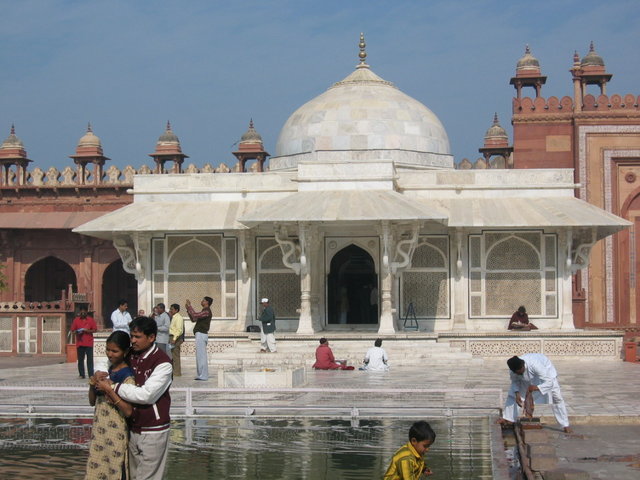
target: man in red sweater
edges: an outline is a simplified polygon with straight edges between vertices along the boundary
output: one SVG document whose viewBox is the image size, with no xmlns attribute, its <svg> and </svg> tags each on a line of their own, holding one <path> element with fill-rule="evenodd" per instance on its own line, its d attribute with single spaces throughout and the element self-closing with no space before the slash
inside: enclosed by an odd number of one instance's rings
<svg viewBox="0 0 640 480">
<path fill-rule="evenodd" d="M 329 370 L 337 369 L 348 370 L 354 370 L 354 366 L 347 366 L 346 361 L 342 362 L 337 362 L 334 357 L 328 341 L 327 339 L 323 337 L 319 341 L 320 344 L 315 351 L 316 361 L 313 366 L 314 369 Z"/>
<path fill-rule="evenodd" d="M 76 334 L 77 361 L 78 363 L 79 378 L 85 378 L 85 368 L 84 364 L 86 355 L 87 368 L 89 377 L 94 376 L 93 355 L 94 338 L 93 335 L 97 330 L 97 326 L 93 318 L 89 316 L 86 308 L 81 308 L 78 314 L 74 319 L 71 326 L 71 331 Z"/>
</svg>

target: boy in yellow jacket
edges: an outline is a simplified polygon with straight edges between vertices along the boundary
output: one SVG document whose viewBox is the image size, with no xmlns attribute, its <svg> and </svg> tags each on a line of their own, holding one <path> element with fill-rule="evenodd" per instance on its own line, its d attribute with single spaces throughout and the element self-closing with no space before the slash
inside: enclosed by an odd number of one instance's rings
<svg viewBox="0 0 640 480">
<path fill-rule="evenodd" d="M 426 421 L 418 421 L 413 424 L 409 431 L 409 442 L 401 447 L 394 455 L 388 468 L 382 480 L 419 480 L 423 475 L 427 476 L 432 475 L 432 471 L 426 467 L 424 456 L 435 440 L 436 435 L 430 426 Z"/>
</svg>

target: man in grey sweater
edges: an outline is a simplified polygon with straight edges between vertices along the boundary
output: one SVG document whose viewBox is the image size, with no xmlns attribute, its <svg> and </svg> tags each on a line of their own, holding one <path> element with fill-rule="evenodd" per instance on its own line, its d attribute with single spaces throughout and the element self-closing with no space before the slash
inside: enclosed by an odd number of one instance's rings
<svg viewBox="0 0 640 480">
<path fill-rule="evenodd" d="M 169 331 L 171 319 L 165 310 L 165 306 L 163 303 L 159 303 L 154 309 L 153 317 L 157 325 L 158 329 L 156 339 L 156 345 L 171 358 L 171 351 L 168 345 L 169 343 Z"/>
</svg>

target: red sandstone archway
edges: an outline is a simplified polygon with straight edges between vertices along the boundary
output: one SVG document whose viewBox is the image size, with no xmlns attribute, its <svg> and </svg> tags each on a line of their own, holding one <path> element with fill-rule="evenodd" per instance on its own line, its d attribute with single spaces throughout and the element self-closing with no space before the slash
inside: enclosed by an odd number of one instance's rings
<svg viewBox="0 0 640 480">
<path fill-rule="evenodd" d="M 138 313 L 137 296 L 137 282 L 134 276 L 124 271 L 122 264 L 122 260 L 118 259 L 110 264 L 105 270 L 102 279 L 102 316 L 104 327 L 112 327 L 110 319 L 111 313 L 115 310 L 120 299 L 126 299 L 128 302 L 128 310 L 133 318 Z"/>
<path fill-rule="evenodd" d="M 71 284 L 74 292 L 77 288 L 76 274 L 70 265 L 56 257 L 50 256 L 36 262 L 30 266 L 25 275 L 24 297 L 26 302 L 38 301 L 36 302 L 61 300 L 62 291 L 66 291 Z"/>
<path fill-rule="evenodd" d="M 638 233 L 640 229 L 640 189 L 636 189 L 628 195 L 622 206 L 620 215 L 633 223 L 632 228 L 620 232 L 615 235 L 617 252 L 617 256 L 620 260 L 616 278 L 616 317 L 622 325 L 637 324 L 637 318 L 640 311 L 640 288 L 638 288 L 636 280 L 640 274 L 640 239 Z M 635 305 L 630 304 L 632 296 L 635 296 Z M 636 318 L 632 318 L 632 310 L 634 313 Z"/>
</svg>

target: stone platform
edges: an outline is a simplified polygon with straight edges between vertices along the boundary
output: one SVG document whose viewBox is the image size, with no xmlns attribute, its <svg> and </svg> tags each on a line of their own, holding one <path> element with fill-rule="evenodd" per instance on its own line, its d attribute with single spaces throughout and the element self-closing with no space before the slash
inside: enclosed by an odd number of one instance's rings
<svg viewBox="0 0 640 480">
<path fill-rule="evenodd" d="M 491 332 L 402 332 L 392 335 L 379 335 L 375 332 L 356 333 L 324 331 L 314 335 L 299 335 L 289 332 L 276 332 L 277 346 L 278 351 L 274 353 L 260 353 L 260 338 L 258 333 L 214 333 L 209 336 L 208 348 L 210 368 L 282 368 L 311 367 L 315 361 L 315 351 L 322 336 L 328 339 L 335 357 L 347 360 L 350 365 L 360 366 L 366 352 L 377 338 L 381 338 L 391 366 L 413 366 L 457 363 L 482 363 L 484 359 L 504 358 L 525 353 L 542 353 L 553 359 L 575 359 L 618 360 L 622 358 L 624 332 L 587 330 L 557 331 L 537 331 L 528 332 L 511 332 L 507 331 Z M 195 340 L 188 337 L 181 347 L 181 357 L 195 357 Z M 95 356 L 103 356 L 105 344 L 100 335 L 96 340 Z"/>
<path fill-rule="evenodd" d="M 217 378 L 219 388 L 295 388 L 304 386 L 307 382 L 305 368 L 299 368 L 287 369 L 281 368 L 277 369 L 273 368 L 263 368 L 259 370 L 245 370 L 240 368 L 232 369 L 219 368 Z"/>
</svg>

